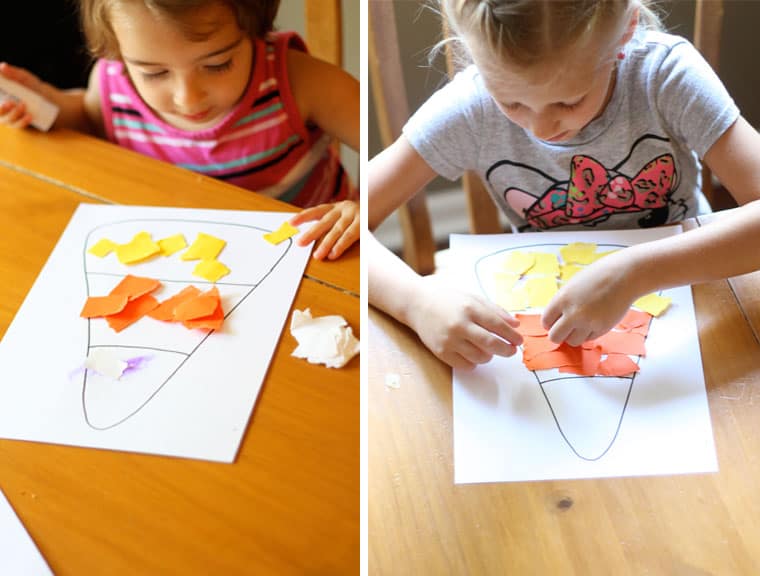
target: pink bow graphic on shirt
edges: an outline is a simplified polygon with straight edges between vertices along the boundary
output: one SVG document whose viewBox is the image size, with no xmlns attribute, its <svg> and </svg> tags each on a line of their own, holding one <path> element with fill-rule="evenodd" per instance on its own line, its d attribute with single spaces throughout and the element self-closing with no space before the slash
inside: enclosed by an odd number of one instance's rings
<svg viewBox="0 0 760 576">
<path fill-rule="evenodd" d="M 677 175 L 672 154 L 663 154 L 650 162 L 633 178 L 607 170 L 601 163 L 588 156 L 577 155 L 572 158 L 570 178 L 567 189 L 558 185 L 553 186 L 530 206 L 525 212 L 525 220 L 533 227 L 547 229 L 562 225 L 588 222 L 614 213 L 627 212 L 637 212 L 667 206 L 668 199 L 676 183 Z"/>
</svg>

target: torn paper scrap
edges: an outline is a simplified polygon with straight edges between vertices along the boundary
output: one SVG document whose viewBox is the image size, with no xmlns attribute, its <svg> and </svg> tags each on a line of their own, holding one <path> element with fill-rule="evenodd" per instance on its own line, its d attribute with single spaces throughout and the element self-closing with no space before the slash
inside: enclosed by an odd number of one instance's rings
<svg viewBox="0 0 760 576">
<path fill-rule="evenodd" d="M 161 286 L 161 281 L 152 278 L 127 275 L 113 288 L 109 294 L 111 296 L 122 295 L 127 296 L 128 300 L 131 301 L 154 291 Z"/>
<path fill-rule="evenodd" d="M 147 259 L 161 252 L 160 246 L 153 241 L 150 233 L 143 231 L 136 234 L 129 243 L 116 246 L 116 253 L 120 262 L 124 264 L 133 264 Z"/>
<path fill-rule="evenodd" d="M 128 358 L 124 361 L 127 363 L 127 367 L 123 371 L 122 375 L 132 372 L 140 370 L 143 366 L 153 358 L 153 355 L 144 355 L 131 358 Z"/>
<path fill-rule="evenodd" d="M 216 260 L 201 260 L 196 266 L 193 271 L 192 274 L 203 278 L 211 282 L 216 282 L 223 277 L 230 273 L 230 269 L 222 263 Z"/>
<path fill-rule="evenodd" d="M 183 234 L 179 233 L 157 241 L 162 255 L 166 257 L 170 256 L 179 251 L 185 248 L 187 244 Z"/>
<path fill-rule="evenodd" d="M 532 267 L 526 271 L 526 275 L 532 276 L 537 275 L 547 275 L 557 278 L 560 274 L 560 269 L 558 260 L 556 254 L 546 253 L 534 253 L 534 263 Z"/>
<path fill-rule="evenodd" d="M 84 363 L 84 367 L 106 377 L 118 380 L 129 366 L 128 362 L 120 359 L 113 351 L 106 348 L 93 348 Z"/>
<path fill-rule="evenodd" d="M 266 241 L 274 245 L 276 245 L 285 240 L 292 237 L 299 232 L 298 228 L 294 227 L 287 221 L 282 224 L 278 230 L 268 233 L 263 236 Z"/>
<path fill-rule="evenodd" d="M 291 333 L 299 344 L 291 355 L 299 358 L 306 358 L 309 362 L 317 364 L 324 364 L 328 367 L 338 368 L 342 367 L 359 352 L 359 342 L 354 336 L 351 328 L 343 317 L 334 315 L 313 318 L 309 308 L 303 311 L 294 310 L 290 326 Z"/>
<path fill-rule="evenodd" d="M 594 257 L 597 246 L 595 243 L 573 242 L 563 247 L 559 250 L 565 263 L 570 264 L 589 264 L 594 261 Z"/>
<path fill-rule="evenodd" d="M 170 322 L 175 320 L 175 310 L 181 303 L 194 298 L 201 294 L 200 290 L 194 286 L 190 285 L 178 293 L 160 303 L 158 307 L 149 312 L 148 316 L 158 320 Z"/>
<path fill-rule="evenodd" d="M 395 389 L 400 389 L 401 386 L 400 381 L 400 375 L 396 373 L 385 373 L 385 387 Z"/>
<path fill-rule="evenodd" d="M 521 275 L 528 271 L 534 264 L 535 260 L 535 255 L 532 253 L 526 253 L 518 251 L 507 253 L 503 265 L 504 271 L 511 272 L 518 275 Z"/>
<path fill-rule="evenodd" d="M 192 285 L 185 288 L 180 292 L 162 302 L 155 308 L 148 312 L 149 317 L 166 322 L 181 322 L 187 329 L 220 330 L 224 320 L 224 313 L 218 288 L 214 287 L 206 292 L 202 292 Z"/>
<path fill-rule="evenodd" d="M 103 258 L 118 248 L 119 245 L 112 241 L 106 238 L 101 239 L 94 245 L 88 250 L 88 252 L 98 257 Z"/>
<path fill-rule="evenodd" d="M 217 288 L 215 287 L 207 292 L 199 294 L 195 297 L 184 301 L 178 304 L 174 310 L 174 319 L 180 321 L 192 320 L 209 316 L 214 313 L 220 301 L 220 296 Z"/>
<path fill-rule="evenodd" d="M 129 301 L 122 311 L 116 314 L 105 316 L 108 324 L 115 332 L 119 332 L 123 330 L 146 315 L 152 310 L 158 307 L 159 303 L 151 294 L 145 294 L 135 299 Z"/>
<path fill-rule="evenodd" d="M 210 235 L 200 232 L 191 246 L 180 257 L 183 261 L 192 260 L 214 260 L 226 245 L 226 241 Z"/>
<path fill-rule="evenodd" d="M 653 293 L 644 296 L 635 301 L 633 305 L 642 310 L 647 312 L 653 316 L 657 317 L 668 308 L 671 302 L 671 298 L 659 296 L 658 294 Z"/>
<path fill-rule="evenodd" d="M 79 315 L 84 318 L 88 318 L 101 317 L 119 313 L 124 309 L 128 302 L 128 296 L 123 294 L 88 297 L 82 310 Z"/>
</svg>

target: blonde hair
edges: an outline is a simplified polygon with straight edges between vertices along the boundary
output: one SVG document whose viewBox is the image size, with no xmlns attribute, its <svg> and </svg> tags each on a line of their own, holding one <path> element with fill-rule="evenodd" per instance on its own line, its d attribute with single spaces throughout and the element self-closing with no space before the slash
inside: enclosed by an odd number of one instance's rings
<svg viewBox="0 0 760 576">
<path fill-rule="evenodd" d="M 204 39 L 193 30 L 188 17 L 193 10 L 207 5 L 216 3 L 228 6 L 234 13 L 240 29 L 246 31 L 251 38 L 262 37 L 273 28 L 274 20 L 281 0 L 79 0 L 80 18 L 88 49 L 92 56 L 116 59 L 121 57 L 118 43 L 110 22 L 110 10 L 114 5 L 129 2 L 142 1 L 146 7 L 158 17 L 167 18 L 179 25 L 190 40 Z"/>
<path fill-rule="evenodd" d="M 450 38 L 443 43 L 452 41 L 466 49 L 464 54 L 461 49 L 455 53 L 459 60 L 470 61 L 469 49 L 475 42 L 478 50 L 483 50 L 488 54 L 523 67 L 544 61 L 568 49 L 598 37 L 603 32 L 619 28 L 621 32 L 633 10 L 639 8 L 639 26 L 655 29 L 663 28 L 660 19 L 647 0 L 440 0 L 440 11 L 450 31 Z"/>
</svg>

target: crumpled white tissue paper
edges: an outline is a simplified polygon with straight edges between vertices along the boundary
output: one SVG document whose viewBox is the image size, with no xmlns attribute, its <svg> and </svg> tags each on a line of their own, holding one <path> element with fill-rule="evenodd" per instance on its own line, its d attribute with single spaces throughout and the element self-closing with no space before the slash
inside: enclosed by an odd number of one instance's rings
<svg viewBox="0 0 760 576">
<path fill-rule="evenodd" d="M 310 363 L 321 364 L 334 368 L 341 368 L 359 352 L 359 342 L 354 336 L 351 328 L 343 317 L 337 315 L 333 315 L 313 318 L 309 308 L 303 311 L 294 310 L 291 318 L 290 329 L 292 335 L 298 341 L 298 345 L 292 353 L 294 357 L 307 359 Z"/>
</svg>

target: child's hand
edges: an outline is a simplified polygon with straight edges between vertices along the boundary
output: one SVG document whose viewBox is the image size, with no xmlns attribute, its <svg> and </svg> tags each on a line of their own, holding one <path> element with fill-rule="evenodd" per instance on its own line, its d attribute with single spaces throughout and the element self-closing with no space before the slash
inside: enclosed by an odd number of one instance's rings
<svg viewBox="0 0 760 576">
<path fill-rule="evenodd" d="M 452 290 L 444 279 L 433 276 L 421 277 L 421 289 L 414 301 L 409 304 L 409 324 L 417 333 L 422 341 L 439 359 L 455 368 L 472 369 L 475 365 L 489 362 L 494 355 L 509 357 L 516 353 L 516 347 L 522 343 L 522 337 L 515 329 L 519 322 L 498 306 L 480 297 Z"/>
<path fill-rule="evenodd" d="M 621 320 L 632 303 L 638 295 L 633 287 L 634 283 L 627 273 L 629 270 L 624 257 L 618 258 L 613 254 L 581 271 L 565 284 L 552 299 L 542 315 L 543 327 L 549 330 L 549 337 L 554 343 L 565 342 L 572 346 L 577 346 L 588 340 L 594 339 L 608 332 Z"/>
<path fill-rule="evenodd" d="M 32 120 L 32 116 L 28 111 L 26 105 L 22 102 L 0 97 L 0 124 L 4 124 L 16 128 L 24 128 L 30 124 Z M 41 80 L 31 73 L 21 68 L 11 66 L 4 62 L 0 64 L 0 74 L 6 78 L 19 83 L 38 93 L 41 84 Z"/>
<path fill-rule="evenodd" d="M 314 252 L 314 258 L 321 260 L 326 257 L 331 260 L 338 258 L 355 242 L 359 239 L 360 230 L 359 215 L 359 204 L 354 201 L 347 200 L 334 203 L 324 204 L 305 209 L 290 220 L 291 224 L 295 226 L 308 221 L 319 220 L 299 238 L 298 245 L 303 246 L 316 239 L 322 238 Z"/>
</svg>

